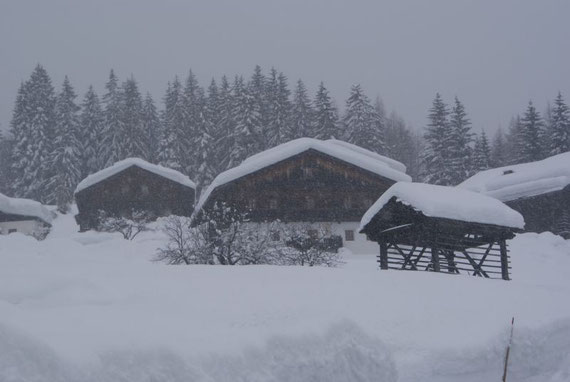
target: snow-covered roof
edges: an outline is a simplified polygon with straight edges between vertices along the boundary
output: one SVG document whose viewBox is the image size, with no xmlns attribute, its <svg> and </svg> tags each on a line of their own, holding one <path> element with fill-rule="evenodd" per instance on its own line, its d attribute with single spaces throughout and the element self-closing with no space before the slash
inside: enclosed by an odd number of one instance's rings
<svg viewBox="0 0 570 382">
<path fill-rule="evenodd" d="M 524 219 L 520 214 L 497 199 L 478 193 L 455 187 L 440 186 L 421 183 L 398 182 L 388 189 L 370 208 L 361 219 L 360 230 L 364 228 L 383 207 L 394 197 L 401 203 L 408 205 L 424 214 L 425 216 L 449 219 L 476 223 L 497 225 L 520 229 L 524 229 Z"/>
<path fill-rule="evenodd" d="M 153 164 L 139 158 L 128 158 L 117 162 L 113 165 L 88 176 L 77 185 L 75 192 L 76 193 L 104 180 L 130 167 L 135 166 L 156 174 L 163 177 L 188 187 L 195 189 L 196 187 L 195 183 L 192 181 L 185 175 L 175 170 Z"/>
<path fill-rule="evenodd" d="M 232 181 L 272 165 L 293 156 L 312 149 L 319 152 L 329 155 L 338 159 L 389 179 L 396 181 L 411 182 L 411 177 L 404 172 L 394 168 L 396 161 L 390 165 L 386 161 L 374 157 L 373 153 L 365 149 L 369 154 L 362 153 L 355 149 L 356 146 L 348 144 L 351 148 L 337 142 L 325 141 L 312 138 L 300 138 L 282 144 L 254 155 L 246 159 L 238 166 L 221 173 L 216 177 L 202 195 L 196 207 L 196 211 L 199 211 L 212 193 L 214 189 Z"/>
<path fill-rule="evenodd" d="M 502 167 L 483 171 L 473 176 L 457 186 L 457 187 L 474 191 L 496 198 L 502 201 L 509 201 L 521 198 L 534 196 L 560 190 L 570 185 L 570 152 L 565 153 L 553 156 L 540 161 Z"/>
<path fill-rule="evenodd" d="M 331 143 L 347 148 L 385 163 L 392 168 L 398 171 L 405 173 L 407 169 L 404 164 L 388 157 L 383 156 L 377 153 L 347 142 L 333 138 L 326 141 L 327 143 Z"/>
<path fill-rule="evenodd" d="M 16 215 L 35 217 L 47 223 L 51 223 L 53 216 L 51 212 L 41 203 L 30 199 L 16 198 L 12 198 L 2 194 L 0 194 L 0 212 Z"/>
</svg>

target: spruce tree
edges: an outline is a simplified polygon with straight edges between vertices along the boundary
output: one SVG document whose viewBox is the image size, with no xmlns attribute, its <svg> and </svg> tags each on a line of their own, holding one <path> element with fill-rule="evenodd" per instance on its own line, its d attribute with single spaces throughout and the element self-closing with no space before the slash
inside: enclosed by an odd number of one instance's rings
<svg viewBox="0 0 570 382">
<path fill-rule="evenodd" d="M 339 138 L 338 133 L 338 116 L 337 111 L 327 90 L 322 82 L 321 82 L 317 91 L 314 102 L 315 116 L 313 131 L 311 135 L 313 138 L 322 139 L 329 139 L 335 137 Z"/>
<path fill-rule="evenodd" d="M 406 165 L 407 169 L 407 173 L 411 176 L 417 176 L 418 161 L 419 151 L 415 137 L 411 131 L 407 128 L 404 120 L 396 112 L 392 112 L 386 119 L 385 136 L 385 150 L 384 154 L 393 159 L 397 160 Z"/>
<path fill-rule="evenodd" d="M 78 139 L 79 129 L 79 112 L 80 108 L 75 103 L 76 95 L 69 81 L 66 75 L 61 92 L 57 97 L 55 117 L 56 121 L 56 136 L 54 144 L 54 148 L 50 158 L 50 166 L 54 172 L 52 176 L 47 182 L 47 187 L 50 193 L 49 202 L 57 204 L 58 208 L 61 212 L 67 212 L 69 207 L 73 200 L 73 193 L 77 185 L 81 179 L 82 171 L 82 151 L 83 147 Z"/>
<path fill-rule="evenodd" d="M 45 69 L 39 63 L 34 70 L 29 80 L 22 85 L 18 93 L 11 126 L 12 133 L 15 139 L 15 145 L 12 153 L 13 163 L 12 169 L 13 179 L 13 193 L 17 196 L 47 202 L 49 197 L 46 187 L 46 183 L 53 173 L 49 163 L 50 155 L 53 149 L 53 144 L 55 124 L 55 95 L 51 80 Z"/>
<path fill-rule="evenodd" d="M 509 128 L 508 133 L 506 136 L 507 154 L 507 165 L 517 164 L 524 162 L 522 154 L 523 150 L 523 143 L 522 124 L 520 116 L 516 115 L 518 116 L 512 118 L 509 124 Z"/>
<path fill-rule="evenodd" d="M 559 92 L 556 98 L 551 112 L 552 116 L 549 130 L 550 134 L 550 147 L 549 154 L 554 155 L 570 151 L 570 113 L 569 108 L 564 101 L 562 94 Z"/>
<path fill-rule="evenodd" d="M 342 126 L 344 131 L 343 137 L 349 142 L 376 152 L 383 151 L 384 147 L 382 125 L 379 119 L 379 115 L 371 104 L 368 98 L 363 92 L 360 85 L 353 85 L 351 89 L 350 95 L 346 102 L 345 113 Z"/>
<path fill-rule="evenodd" d="M 190 70 L 183 90 L 184 120 L 184 128 L 185 140 L 187 145 L 187 152 L 183 159 L 185 159 L 183 164 L 184 172 L 193 177 L 197 172 L 200 165 L 199 141 L 202 129 L 200 125 L 203 121 L 202 118 L 205 98 L 204 93 L 191 69 Z"/>
<path fill-rule="evenodd" d="M 122 129 L 123 151 L 120 159 L 131 157 L 141 158 L 145 160 L 149 160 L 149 153 L 147 133 L 142 119 L 143 113 L 143 105 L 142 98 L 135 79 L 132 76 L 124 82 L 122 86 L 121 92 L 123 100 L 120 117 Z"/>
<path fill-rule="evenodd" d="M 80 126 L 78 136 L 82 145 L 82 173 L 81 178 L 85 178 L 89 174 L 99 171 L 103 167 L 102 158 L 102 153 L 103 149 L 102 145 L 104 122 L 104 117 L 99 98 L 91 85 L 84 97 L 80 119 Z"/>
<path fill-rule="evenodd" d="M 305 137 L 309 137 L 312 131 L 314 123 L 314 112 L 311 101 L 308 95 L 307 90 L 303 82 L 299 79 L 294 92 L 290 128 L 285 140 L 290 140 Z"/>
<path fill-rule="evenodd" d="M 163 127 L 159 146 L 158 161 L 160 165 L 180 171 L 184 171 L 184 160 L 187 148 L 186 133 L 184 129 L 185 125 L 185 117 L 184 104 L 182 92 L 182 86 L 178 78 L 175 78 L 171 85 L 169 82 L 164 100 L 165 108 L 162 114 L 162 125 Z"/>
<path fill-rule="evenodd" d="M 491 151 L 487 137 L 484 130 L 481 135 L 475 139 L 475 143 L 472 163 L 473 173 L 489 169 L 491 166 Z"/>
<path fill-rule="evenodd" d="M 232 88 L 226 76 L 223 76 L 219 88 L 219 100 L 218 111 L 219 119 L 218 123 L 219 125 L 216 129 L 218 136 L 216 142 L 216 152 L 215 156 L 218 164 L 218 173 L 227 169 L 233 167 L 232 153 L 236 143 L 236 133 L 233 109 L 235 103 Z"/>
<path fill-rule="evenodd" d="M 447 106 L 443 101 L 439 93 L 437 93 L 429 113 L 429 120 L 424 137 L 426 145 L 422 155 L 422 168 L 423 172 L 422 177 L 425 182 L 440 185 L 452 185 L 453 178 L 450 172 L 449 157 L 451 132 L 448 118 L 449 112 Z"/>
<path fill-rule="evenodd" d="M 261 132 L 259 108 L 249 90 L 245 85 L 242 77 L 236 76 L 233 87 L 233 96 L 234 102 L 232 110 L 232 118 L 235 124 L 235 134 L 234 145 L 231 150 L 229 167 L 233 167 L 240 164 L 243 160 L 261 150 L 261 141 L 260 136 Z"/>
<path fill-rule="evenodd" d="M 143 102 L 142 113 L 142 127 L 147 145 L 148 153 L 147 160 L 153 163 L 157 163 L 159 144 L 159 140 L 161 136 L 161 125 L 159 115 L 153 99 L 149 93 L 147 93 Z"/>
<path fill-rule="evenodd" d="M 289 126 L 291 109 L 290 96 L 290 92 L 288 88 L 287 79 L 283 73 L 279 73 L 272 67 L 267 84 L 267 90 L 268 108 L 266 137 L 261 136 L 261 150 L 269 148 L 285 142 L 287 135 L 290 130 Z"/>
<path fill-rule="evenodd" d="M 456 96 L 455 103 L 451 111 L 450 120 L 449 161 L 451 180 L 451 184 L 457 185 L 464 180 L 470 175 L 471 163 L 471 149 L 470 145 L 472 141 L 471 123 L 467 116 L 464 106 Z"/>
<path fill-rule="evenodd" d="M 543 130 L 544 124 L 539 112 L 536 109 L 531 100 L 521 121 L 521 146 L 520 159 L 524 162 L 530 162 L 537 161 L 544 158 L 543 138 L 544 132 Z"/>
<path fill-rule="evenodd" d="M 259 110 L 260 118 L 261 133 L 260 139 L 261 143 L 261 147 L 266 148 L 268 147 L 269 135 L 269 115 L 270 111 L 269 106 L 269 100 L 270 88 L 268 84 L 267 79 L 259 65 L 256 65 L 253 73 L 247 86 L 254 100 L 253 102 L 256 104 L 255 108 Z"/>
<path fill-rule="evenodd" d="M 491 167 L 501 167 L 506 166 L 509 162 L 509 149 L 505 139 L 504 133 L 500 127 L 496 133 L 493 140 L 491 151 Z"/>
<path fill-rule="evenodd" d="M 118 84 L 118 80 L 113 71 L 111 69 L 108 81 L 105 86 L 106 92 L 103 97 L 104 113 L 105 120 L 102 137 L 103 141 L 102 148 L 102 164 L 104 168 L 112 165 L 116 162 L 126 157 L 125 152 L 125 142 L 123 142 L 124 132 L 123 134 L 122 104 L 123 98 Z"/>
</svg>

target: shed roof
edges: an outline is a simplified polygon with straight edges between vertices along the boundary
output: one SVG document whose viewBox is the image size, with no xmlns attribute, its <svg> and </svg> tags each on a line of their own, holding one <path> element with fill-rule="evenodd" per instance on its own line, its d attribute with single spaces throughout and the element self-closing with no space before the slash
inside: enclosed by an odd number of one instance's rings
<svg viewBox="0 0 570 382">
<path fill-rule="evenodd" d="M 34 217 L 43 221 L 49 224 L 53 219 L 53 214 L 41 203 L 30 199 L 16 198 L 9 197 L 0 193 L 0 211 L 6 214 L 26 216 L 27 217 Z"/>
<path fill-rule="evenodd" d="M 190 188 L 195 189 L 196 187 L 195 183 L 186 176 L 178 171 L 150 163 L 140 158 L 128 158 L 117 162 L 113 165 L 88 176 L 79 183 L 76 188 L 75 193 L 77 193 L 131 167 L 135 166 L 153 173 Z"/>
</svg>

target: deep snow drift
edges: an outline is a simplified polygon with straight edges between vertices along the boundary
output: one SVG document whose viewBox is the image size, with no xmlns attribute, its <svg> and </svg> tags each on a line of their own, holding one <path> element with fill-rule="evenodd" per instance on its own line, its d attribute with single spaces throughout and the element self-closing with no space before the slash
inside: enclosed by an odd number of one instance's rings
<svg viewBox="0 0 570 382">
<path fill-rule="evenodd" d="M 264 266 L 169 266 L 149 261 L 164 239 L 159 231 L 140 234 L 133 242 L 123 240 L 119 234 L 78 233 L 72 216 L 55 218 L 53 233 L 43 242 L 17 234 L 0 237 L 0 381 L 307 381 L 476 381 L 499 380 L 511 315 L 517 317 L 510 372 L 513 381 L 570 381 L 570 242 L 550 234 L 522 234 L 510 242 L 513 281 L 491 280 L 465 276 L 418 272 L 378 271 L 374 256 L 346 255 L 346 264 L 338 269 Z"/>
</svg>

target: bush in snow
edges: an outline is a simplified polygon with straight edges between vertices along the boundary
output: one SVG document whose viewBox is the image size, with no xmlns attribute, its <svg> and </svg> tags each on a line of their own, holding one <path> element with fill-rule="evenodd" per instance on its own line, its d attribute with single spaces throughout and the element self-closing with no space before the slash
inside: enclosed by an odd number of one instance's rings
<svg viewBox="0 0 570 382">
<path fill-rule="evenodd" d="M 338 236 L 332 234 L 329 227 L 323 224 L 318 224 L 300 223 L 300 224 L 282 225 L 283 239 L 286 246 L 280 250 L 280 260 L 282 264 L 289 265 L 314 266 L 319 265 L 333 267 L 341 264 L 341 260 L 337 250 L 342 244 L 342 239 Z"/>
<path fill-rule="evenodd" d="M 100 211 L 98 218 L 99 223 L 97 229 L 98 231 L 107 232 L 120 232 L 125 240 L 132 240 L 141 232 L 148 230 L 148 225 L 154 218 L 146 212 L 142 211 L 132 211 L 129 217 L 125 216 L 113 216 L 104 211 Z"/>
<path fill-rule="evenodd" d="M 175 265 L 180 264 L 208 264 L 213 263 L 213 255 L 206 228 L 204 225 L 195 227 L 191 227 L 191 219 L 187 217 L 171 216 L 166 219 L 163 230 L 166 234 L 168 238 L 168 242 L 164 248 L 159 248 L 156 258 L 157 261 L 163 261 L 169 264 Z"/>
</svg>

